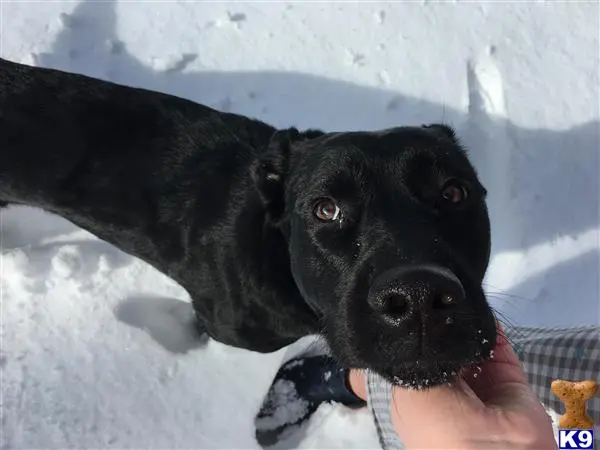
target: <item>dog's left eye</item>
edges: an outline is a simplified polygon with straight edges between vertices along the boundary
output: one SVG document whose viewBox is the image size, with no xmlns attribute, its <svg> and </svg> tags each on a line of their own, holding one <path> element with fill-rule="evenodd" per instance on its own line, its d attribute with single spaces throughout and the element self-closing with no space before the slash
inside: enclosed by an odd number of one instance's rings
<svg viewBox="0 0 600 450">
<path fill-rule="evenodd" d="M 314 211 L 314 215 L 321 221 L 333 221 L 341 219 L 341 210 L 334 200 L 330 199 L 321 199 L 316 203 Z"/>
</svg>

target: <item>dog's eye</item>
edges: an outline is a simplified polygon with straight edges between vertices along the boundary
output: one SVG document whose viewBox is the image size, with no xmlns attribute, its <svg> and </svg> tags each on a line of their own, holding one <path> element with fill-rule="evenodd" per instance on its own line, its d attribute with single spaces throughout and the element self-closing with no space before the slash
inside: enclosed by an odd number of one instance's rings
<svg viewBox="0 0 600 450">
<path fill-rule="evenodd" d="M 325 221 L 333 221 L 341 219 L 341 210 L 337 204 L 333 200 L 329 199 L 323 199 L 318 201 L 315 207 L 314 213 L 316 217 L 320 220 Z"/>
<path fill-rule="evenodd" d="M 446 202 L 454 204 L 458 204 L 466 200 L 468 194 L 466 188 L 456 180 L 454 180 L 445 184 L 442 189 L 441 194 L 442 199 Z"/>
</svg>

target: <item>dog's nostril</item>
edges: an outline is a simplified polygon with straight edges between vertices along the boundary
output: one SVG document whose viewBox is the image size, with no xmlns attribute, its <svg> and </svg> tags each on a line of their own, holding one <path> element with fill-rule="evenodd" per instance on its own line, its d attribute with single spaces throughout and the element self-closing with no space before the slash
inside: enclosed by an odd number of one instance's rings
<svg viewBox="0 0 600 450">
<path fill-rule="evenodd" d="M 378 295 L 372 295 L 369 299 L 369 304 L 374 311 L 384 317 L 395 321 L 409 314 L 410 310 L 410 298 L 397 292 L 393 293 L 388 292 L 386 293 L 381 293 Z"/>
<path fill-rule="evenodd" d="M 432 305 L 433 309 L 444 309 L 452 307 L 456 305 L 457 301 L 456 297 L 450 294 L 443 294 L 435 296 L 434 301 Z"/>
<path fill-rule="evenodd" d="M 444 305 L 451 305 L 455 303 L 455 299 L 452 295 L 448 294 L 443 294 L 445 295 L 440 296 L 440 302 Z"/>
<path fill-rule="evenodd" d="M 404 315 L 408 310 L 408 303 L 405 297 L 396 294 L 388 296 L 385 300 L 385 313 L 391 316 L 398 317 Z"/>
</svg>

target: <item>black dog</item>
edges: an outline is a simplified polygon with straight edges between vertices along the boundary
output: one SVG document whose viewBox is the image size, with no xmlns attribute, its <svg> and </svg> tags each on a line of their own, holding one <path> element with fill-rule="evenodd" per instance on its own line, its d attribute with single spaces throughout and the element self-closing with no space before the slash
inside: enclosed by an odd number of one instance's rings
<svg viewBox="0 0 600 450">
<path fill-rule="evenodd" d="M 495 321 L 480 286 L 489 260 L 490 241 L 485 192 L 452 130 L 444 125 L 402 127 L 376 132 L 325 133 L 320 131 L 278 130 L 260 121 L 221 112 L 176 97 L 49 69 L 35 68 L 0 60 L 0 198 L 3 204 L 31 205 L 59 215 L 124 251 L 142 259 L 181 284 L 191 296 L 201 328 L 218 342 L 259 352 L 273 352 L 309 334 L 324 334 L 335 356 L 344 366 L 371 369 L 398 383 L 415 386 L 435 385 L 450 380 L 462 366 L 485 359 L 495 342 Z"/>
</svg>

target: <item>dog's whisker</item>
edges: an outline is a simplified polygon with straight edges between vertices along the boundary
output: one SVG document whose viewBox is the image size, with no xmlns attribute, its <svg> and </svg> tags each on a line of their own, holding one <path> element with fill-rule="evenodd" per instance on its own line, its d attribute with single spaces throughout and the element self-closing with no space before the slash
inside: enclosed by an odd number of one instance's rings
<svg viewBox="0 0 600 450">
<path fill-rule="evenodd" d="M 515 322 L 504 313 L 493 308 L 492 309 L 497 321 L 502 325 L 504 329 L 510 330 L 507 334 L 504 330 L 502 333 L 504 338 L 514 347 L 517 345 L 516 341 L 520 336 L 520 332 L 516 330 L 518 330 L 520 325 Z"/>
<path fill-rule="evenodd" d="M 531 298 L 509 293 L 502 289 L 488 283 L 482 283 L 482 287 L 486 288 L 490 288 L 493 290 L 485 289 L 486 295 L 494 295 L 513 298 L 521 300 L 532 300 Z"/>
<path fill-rule="evenodd" d="M 515 328 L 519 326 L 519 324 L 515 323 L 517 322 L 510 317 L 509 317 L 507 313 L 501 311 L 495 308 L 491 307 L 491 309 L 494 314 L 500 323 L 507 325 L 510 328 Z"/>
<path fill-rule="evenodd" d="M 513 300 L 526 301 L 530 301 L 533 299 L 529 297 L 519 296 L 514 294 L 510 294 L 502 292 L 486 292 L 486 296 L 490 298 L 509 299 Z"/>
</svg>

